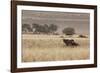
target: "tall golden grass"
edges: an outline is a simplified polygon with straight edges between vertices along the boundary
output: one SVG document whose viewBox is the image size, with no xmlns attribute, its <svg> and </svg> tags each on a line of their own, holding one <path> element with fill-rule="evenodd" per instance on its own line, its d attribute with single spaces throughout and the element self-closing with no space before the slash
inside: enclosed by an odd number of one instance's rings
<svg viewBox="0 0 100 73">
<path fill-rule="evenodd" d="M 66 39 L 74 39 L 75 41 L 76 42 L 80 44 L 80 46 L 74 47 L 69 46 L 69 47 L 64 44 L 62 39 L 64 39 L 60 37 L 62 35 L 23 35 L 22 38 L 22 62 L 30 62 L 45 61 L 55 61 L 70 60 L 80 60 L 89 59 L 89 38 L 77 38 L 77 36 L 75 36 L 70 38 L 67 36 L 68 37 L 63 37 Z"/>
</svg>

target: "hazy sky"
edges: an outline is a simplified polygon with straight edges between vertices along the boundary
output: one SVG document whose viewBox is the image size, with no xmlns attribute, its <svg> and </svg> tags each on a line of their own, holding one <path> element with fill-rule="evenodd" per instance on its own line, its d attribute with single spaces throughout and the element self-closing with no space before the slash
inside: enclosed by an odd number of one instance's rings
<svg viewBox="0 0 100 73">
<path fill-rule="evenodd" d="M 76 31 L 77 34 L 89 34 L 89 31 L 90 27 L 89 29 L 90 24 L 89 26 L 90 21 L 89 23 L 90 18 L 90 14 L 88 13 L 76 13 L 72 12 L 74 13 L 68 12 L 54 12 L 48 11 L 50 12 L 46 11 L 41 11 L 27 10 L 22 10 L 22 24 L 27 23 L 27 24 L 31 24 L 36 23 L 41 25 L 46 24 L 50 25 L 48 24 L 54 24 L 58 26 L 58 31 L 56 31 L 61 33 L 62 29 L 64 29 L 66 27 L 73 27 Z"/>
</svg>

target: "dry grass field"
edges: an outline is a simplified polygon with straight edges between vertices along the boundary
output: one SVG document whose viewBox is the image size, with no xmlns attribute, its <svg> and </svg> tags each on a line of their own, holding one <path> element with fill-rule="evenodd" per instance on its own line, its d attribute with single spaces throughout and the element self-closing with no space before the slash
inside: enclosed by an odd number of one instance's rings
<svg viewBox="0 0 100 73">
<path fill-rule="evenodd" d="M 28 34 L 28 35 L 23 34 L 22 37 L 22 62 L 31 62 L 46 61 L 55 61 L 70 60 L 82 60 L 89 59 L 89 38 L 79 38 L 76 36 L 72 36 L 74 37 L 70 38 L 67 36 L 63 37 L 66 39 L 74 39 L 75 41 L 75 42 L 79 43 L 80 46 L 74 47 L 68 46 L 67 47 L 64 43 L 62 39 L 64 39 L 60 36 L 62 35 L 32 35 Z"/>
</svg>

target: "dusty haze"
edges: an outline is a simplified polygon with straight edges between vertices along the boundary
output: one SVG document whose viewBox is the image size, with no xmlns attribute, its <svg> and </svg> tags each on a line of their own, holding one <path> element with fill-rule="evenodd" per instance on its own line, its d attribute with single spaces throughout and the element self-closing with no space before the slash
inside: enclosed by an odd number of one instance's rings
<svg viewBox="0 0 100 73">
<path fill-rule="evenodd" d="M 22 24 L 30 24 L 30 25 L 34 23 L 40 24 L 41 25 L 46 24 L 50 25 L 48 24 L 54 24 L 58 26 L 58 30 L 57 31 L 58 33 L 62 33 L 62 30 L 66 27 L 73 27 L 76 31 L 77 34 L 85 34 L 89 35 L 90 25 L 89 26 L 90 22 L 89 23 L 90 19 L 90 14 L 88 13 L 78 13 L 72 12 L 74 13 L 68 12 L 60 12 L 46 11 L 41 11 L 27 10 L 22 10 Z"/>
</svg>

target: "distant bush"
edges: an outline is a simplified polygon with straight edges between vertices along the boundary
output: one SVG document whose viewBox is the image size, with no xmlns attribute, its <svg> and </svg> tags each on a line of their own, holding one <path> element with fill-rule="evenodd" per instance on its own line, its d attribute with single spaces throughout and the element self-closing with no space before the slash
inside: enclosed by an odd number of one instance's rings
<svg viewBox="0 0 100 73">
<path fill-rule="evenodd" d="M 87 38 L 87 36 L 83 35 L 79 35 L 80 38 Z"/>
<path fill-rule="evenodd" d="M 60 38 L 64 38 L 64 36 L 60 36 Z"/>
</svg>

